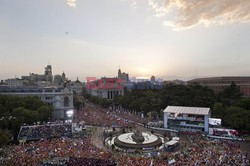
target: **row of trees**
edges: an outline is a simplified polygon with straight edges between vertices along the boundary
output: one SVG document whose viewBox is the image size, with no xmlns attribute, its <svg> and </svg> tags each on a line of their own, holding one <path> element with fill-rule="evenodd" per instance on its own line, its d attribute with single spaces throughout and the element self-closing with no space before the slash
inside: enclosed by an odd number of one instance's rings
<svg viewBox="0 0 250 166">
<path fill-rule="evenodd" d="M 94 103 L 102 106 L 103 107 L 108 107 L 113 103 L 111 101 L 106 99 L 107 98 L 96 97 L 98 96 L 92 96 L 85 91 L 84 90 L 83 96 L 84 94 L 84 98 L 89 100 L 90 101 Z"/>
<path fill-rule="evenodd" d="M 20 128 L 22 124 L 32 125 L 38 122 L 42 123 L 50 120 L 52 115 L 52 107 L 48 106 L 48 105 L 43 103 L 38 97 L 33 97 L 29 96 L 25 97 L 10 96 L 0 95 L 0 141 L 2 145 L 10 140 L 6 140 L 6 138 L 10 139 L 10 137 L 14 140 L 16 139 Z M 5 140 L 7 141 L 2 141 Z"/>
<path fill-rule="evenodd" d="M 197 85 L 197 86 L 172 85 L 168 85 L 159 90 L 155 89 L 147 89 L 141 90 L 135 89 L 131 91 L 125 91 L 125 96 L 119 96 L 115 98 L 114 103 L 128 109 L 133 110 L 140 112 L 144 112 L 145 115 L 149 112 L 157 112 L 161 118 L 163 114 L 162 110 L 166 108 L 168 105 L 189 106 L 212 107 L 215 102 L 215 95 L 212 90 Z"/>
<path fill-rule="evenodd" d="M 222 125 L 224 126 L 231 127 L 238 130 L 247 130 L 249 133 L 250 129 L 250 108 L 240 104 L 246 102 L 247 106 L 248 105 L 250 104 L 250 100 L 248 99 L 241 99 L 236 105 L 230 106 L 226 106 L 221 103 L 215 103 L 214 108 L 213 106 L 212 113 L 213 117 L 219 118 L 222 119 Z"/>
<path fill-rule="evenodd" d="M 221 118 L 224 126 L 232 127 L 232 128 L 240 130 L 246 130 L 250 131 L 250 99 L 242 98 L 238 87 L 233 83 L 222 92 L 218 94 L 216 94 L 209 88 L 198 85 L 189 86 L 183 85 L 169 85 L 165 86 L 161 89 L 139 89 L 141 90 L 135 89 L 131 91 L 125 91 L 125 96 L 117 96 L 114 101 L 114 104 L 123 106 L 123 107 L 128 109 L 137 111 L 142 112 L 146 115 L 150 112 L 157 114 L 161 117 L 163 116 L 163 109 L 170 105 L 183 106 L 204 107 L 208 107 L 212 109 L 212 117 Z"/>
<path fill-rule="evenodd" d="M 73 105 L 76 110 L 78 110 L 83 107 L 85 106 L 84 99 L 83 101 L 83 96 L 81 96 L 74 94 L 73 99 Z"/>
</svg>

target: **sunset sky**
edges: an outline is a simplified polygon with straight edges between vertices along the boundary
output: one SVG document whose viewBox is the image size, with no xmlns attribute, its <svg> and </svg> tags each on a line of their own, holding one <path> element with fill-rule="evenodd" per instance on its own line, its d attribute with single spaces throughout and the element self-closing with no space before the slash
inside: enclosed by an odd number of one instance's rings
<svg viewBox="0 0 250 166">
<path fill-rule="evenodd" d="M 87 77 L 116 76 L 119 67 L 131 76 L 140 77 L 147 77 L 153 75 L 157 77 L 186 79 L 196 77 L 229 75 L 244 76 L 250 76 L 250 0 L 0 0 L 0 80 L 27 75 L 31 72 L 42 74 L 46 65 L 50 62 L 53 68 L 53 74 L 60 74 L 64 71 L 69 78 L 75 80 L 78 76 L 82 81 Z"/>
</svg>

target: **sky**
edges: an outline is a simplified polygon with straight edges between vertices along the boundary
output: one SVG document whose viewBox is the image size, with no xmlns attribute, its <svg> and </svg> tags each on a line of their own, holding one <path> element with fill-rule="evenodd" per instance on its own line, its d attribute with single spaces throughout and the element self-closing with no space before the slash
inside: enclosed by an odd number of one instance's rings
<svg viewBox="0 0 250 166">
<path fill-rule="evenodd" d="M 77 76 L 82 81 L 87 77 L 116 76 L 119 68 L 133 77 L 149 77 L 153 75 L 165 79 L 188 79 L 196 77 L 223 76 L 250 76 L 250 0 L 21 0 L 0 0 L 0 80 L 27 75 L 31 72 L 40 74 L 44 73 L 44 67 L 48 64 L 52 65 L 53 74 L 61 74 L 65 72 L 67 77 L 75 81 Z"/>
</svg>

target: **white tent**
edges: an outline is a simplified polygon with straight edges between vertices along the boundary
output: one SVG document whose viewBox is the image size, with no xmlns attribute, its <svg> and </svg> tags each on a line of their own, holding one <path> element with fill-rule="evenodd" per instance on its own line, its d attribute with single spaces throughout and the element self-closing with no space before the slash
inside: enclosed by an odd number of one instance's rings
<svg viewBox="0 0 250 166">
<path fill-rule="evenodd" d="M 173 137 L 172 140 L 179 141 L 180 138 L 178 137 Z"/>
<path fill-rule="evenodd" d="M 179 142 L 175 140 L 171 140 L 171 141 L 165 143 L 165 145 L 170 146 L 174 145 Z"/>
</svg>

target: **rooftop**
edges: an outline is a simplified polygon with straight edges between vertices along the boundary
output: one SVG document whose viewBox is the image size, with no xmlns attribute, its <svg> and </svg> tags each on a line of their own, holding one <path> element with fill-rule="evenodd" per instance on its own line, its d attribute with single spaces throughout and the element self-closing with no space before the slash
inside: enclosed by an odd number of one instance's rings
<svg viewBox="0 0 250 166">
<path fill-rule="evenodd" d="M 249 81 L 250 79 L 250 77 L 248 76 L 223 76 L 219 77 L 214 77 L 198 78 L 187 81 L 189 82 L 204 81 L 222 81 L 220 80 L 227 81 L 225 80 L 230 81 L 242 80 L 247 81 L 245 80 Z"/>
<path fill-rule="evenodd" d="M 185 114 L 189 114 L 204 115 L 208 115 L 210 110 L 210 108 L 198 107 L 189 107 L 173 106 L 169 106 L 162 112 L 172 113 Z"/>
</svg>

